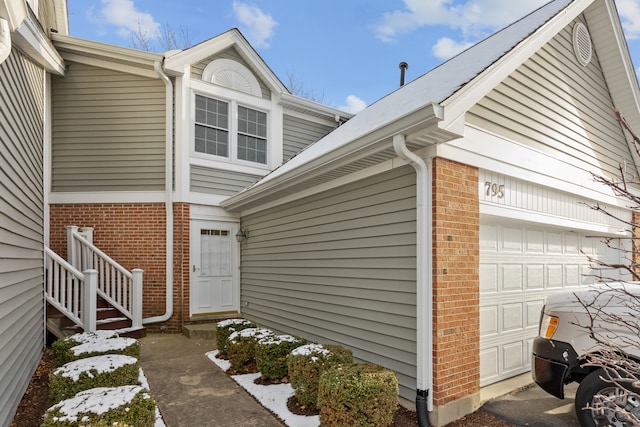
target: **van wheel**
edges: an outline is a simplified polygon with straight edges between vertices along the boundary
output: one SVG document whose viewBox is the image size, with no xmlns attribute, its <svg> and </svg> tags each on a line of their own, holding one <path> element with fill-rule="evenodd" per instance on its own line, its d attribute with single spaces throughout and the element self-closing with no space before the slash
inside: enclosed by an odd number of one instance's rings
<svg viewBox="0 0 640 427">
<path fill-rule="evenodd" d="M 629 383 L 616 384 L 609 380 L 610 376 L 605 369 L 598 369 L 585 377 L 578 388 L 575 399 L 575 411 L 581 426 L 586 427 L 606 426 L 623 427 L 637 426 L 640 419 L 640 390 Z"/>
</svg>

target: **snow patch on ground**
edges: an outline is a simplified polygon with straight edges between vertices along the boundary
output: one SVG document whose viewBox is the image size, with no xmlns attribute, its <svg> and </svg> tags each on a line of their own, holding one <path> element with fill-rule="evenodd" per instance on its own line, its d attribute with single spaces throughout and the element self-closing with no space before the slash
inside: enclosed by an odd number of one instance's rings
<svg viewBox="0 0 640 427">
<path fill-rule="evenodd" d="M 229 376 L 237 383 L 258 400 L 261 404 L 279 417 L 288 427 L 318 427 L 320 423 L 318 415 L 312 416 L 303 416 L 294 414 L 287 409 L 287 400 L 295 394 L 290 384 L 283 384 L 265 385 L 255 384 L 255 380 L 261 376 L 260 372 L 253 374 L 246 374 Z M 221 369 L 226 372 L 230 367 L 229 361 L 217 358 L 218 350 L 206 353 L 206 356 L 216 364 Z"/>
</svg>

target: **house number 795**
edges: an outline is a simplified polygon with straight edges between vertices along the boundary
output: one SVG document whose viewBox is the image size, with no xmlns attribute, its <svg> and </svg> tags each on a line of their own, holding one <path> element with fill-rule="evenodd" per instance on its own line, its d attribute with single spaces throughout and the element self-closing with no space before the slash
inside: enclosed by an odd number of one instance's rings
<svg viewBox="0 0 640 427">
<path fill-rule="evenodd" d="M 501 185 L 496 183 L 489 182 L 485 182 L 485 188 L 486 196 L 501 198 L 505 197 L 505 185 Z"/>
</svg>

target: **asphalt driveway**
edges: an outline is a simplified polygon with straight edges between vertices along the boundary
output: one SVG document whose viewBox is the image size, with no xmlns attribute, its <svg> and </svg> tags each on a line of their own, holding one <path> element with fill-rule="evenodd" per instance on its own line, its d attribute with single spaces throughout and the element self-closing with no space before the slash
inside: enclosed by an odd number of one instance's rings
<svg viewBox="0 0 640 427">
<path fill-rule="evenodd" d="M 490 400 L 483 405 L 483 409 L 499 418 L 519 426 L 546 427 L 580 427 L 574 411 L 574 399 L 578 384 L 573 382 L 565 387 L 565 399 L 562 400 L 550 395 L 534 384 L 519 391 Z"/>
</svg>

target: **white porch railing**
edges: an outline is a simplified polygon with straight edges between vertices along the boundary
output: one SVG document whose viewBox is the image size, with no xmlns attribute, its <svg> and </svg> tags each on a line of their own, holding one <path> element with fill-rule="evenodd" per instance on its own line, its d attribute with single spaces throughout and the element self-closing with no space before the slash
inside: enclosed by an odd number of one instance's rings
<svg viewBox="0 0 640 427">
<path fill-rule="evenodd" d="M 46 283 L 45 294 L 48 302 L 85 331 L 95 331 L 97 314 L 96 308 L 97 302 L 97 285 L 98 281 L 97 270 L 88 270 L 83 273 L 79 271 L 49 248 L 45 246 L 45 259 Z"/>
<path fill-rule="evenodd" d="M 142 328 L 142 292 L 143 270 L 135 268 L 130 272 L 92 244 L 92 228 L 83 229 L 81 233 L 77 226 L 67 226 L 67 255 L 69 263 L 79 271 L 95 270 L 97 277 L 97 293 L 132 321 L 132 328 Z"/>
</svg>

